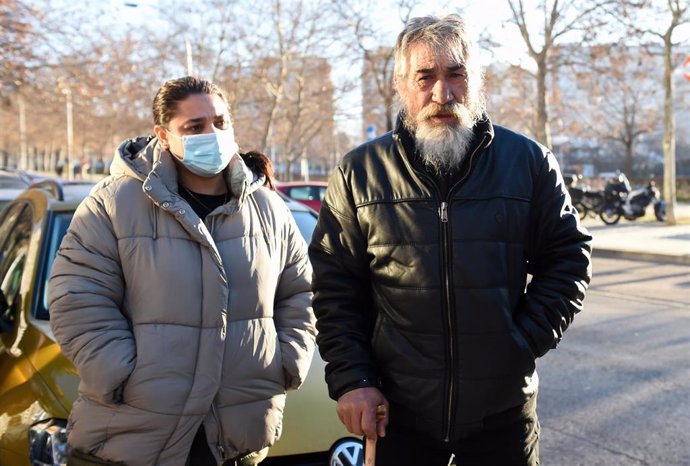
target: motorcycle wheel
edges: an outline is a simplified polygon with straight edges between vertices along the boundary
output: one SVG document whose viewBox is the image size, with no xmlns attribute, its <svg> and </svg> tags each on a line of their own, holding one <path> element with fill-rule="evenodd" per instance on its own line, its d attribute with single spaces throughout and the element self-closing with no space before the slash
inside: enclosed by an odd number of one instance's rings
<svg viewBox="0 0 690 466">
<path fill-rule="evenodd" d="M 663 201 L 656 203 L 654 206 L 654 210 L 656 219 L 661 222 L 665 222 L 666 218 L 666 205 L 664 201 Z"/>
<path fill-rule="evenodd" d="M 621 217 L 621 213 L 613 207 L 603 207 L 600 213 L 600 217 L 603 222 L 608 225 L 612 225 L 618 223 Z"/>
<path fill-rule="evenodd" d="M 584 220 L 587 216 L 588 214 L 588 210 L 586 206 L 580 202 L 575 202 L 574 206 L 577 211 L 579 215 L 580 220 Z"/>
</svg>

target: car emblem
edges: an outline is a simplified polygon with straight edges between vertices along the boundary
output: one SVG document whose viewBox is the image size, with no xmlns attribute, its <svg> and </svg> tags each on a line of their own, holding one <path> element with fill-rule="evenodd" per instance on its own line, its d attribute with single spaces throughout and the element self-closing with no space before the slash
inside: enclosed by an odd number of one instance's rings
<svg viewBox="0 0 690 466">
<path fill-rule="evenodd" d="M 330 466 L 363 466 L 363 445 L 360 440 L 353 438 L 348 438 L 346 439 L 341 439 L 331 450 L 330 460 L 329 462 Z"/>
</svg>

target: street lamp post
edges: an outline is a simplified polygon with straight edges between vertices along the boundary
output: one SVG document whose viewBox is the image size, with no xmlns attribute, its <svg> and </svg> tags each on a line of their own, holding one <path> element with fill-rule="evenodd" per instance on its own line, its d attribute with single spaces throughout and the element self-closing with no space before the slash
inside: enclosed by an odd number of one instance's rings
<svg viewBox="0 0 690 466">
<path fill-rule="evenodd" d="M 19 122 L 20 153 L 19 168 L 23 170 L 27 170 L 29 168 L 28 165 L 27 142 L 26 131 L 25 103 L 22 95 L 19 91 L 18 98 Z"/>
<path fill-rule="evenodd" d="M 68 180 L 74 180 L 73 159 L 73 108 L 72 93 L 70 87 L 66 87 L 62 90 L 66 97 L 66 108 L 67 130 L 67 163 L 65 168 L 67 171 L 67 176 Z"/>
<path fill-rule="evenodd" d="M 190 76 L 193 75 L 193 57 L 191 45 L 191 41 L 190 41 L 189 37 L 185 37 L 186 57 L 187 74 Z"/>
</svg>

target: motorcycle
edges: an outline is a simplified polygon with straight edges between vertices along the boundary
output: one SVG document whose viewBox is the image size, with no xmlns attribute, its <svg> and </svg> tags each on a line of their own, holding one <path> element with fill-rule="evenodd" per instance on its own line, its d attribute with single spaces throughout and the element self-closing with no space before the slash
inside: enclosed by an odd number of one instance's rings
<svg viewBox="0 0 690 466">
<path fill-rule="evenodd" d="M 666 215 L 666 206 L 665 201 L 661 200 L 659 191 L 652 178 L 646 186 L 632 190 L 626 175 L 621 173 L 616 177 L 608 181 L 604 190 L 604 201 L 599 214 L 602 221 L 608 225 L 616 224 L 622 217 L 628 220 L 634 220 L 645 215 L 648 205 L 653 204 L 656 219 L 661 222 L 665 221 Z"/>
<path fill-rule="evenodd" d="M 564 178 L 566 182 L 568 191 L 571 197 L 573 205 L 578 212 L 581 220 L 583 220 L 588 216 L 593 218 L 598 215 L 604 200 L 604 192 L 600 190 L 592 190 L 590 186 L 581 182 L 582 175 L 566 175 Z"/>
</svg>

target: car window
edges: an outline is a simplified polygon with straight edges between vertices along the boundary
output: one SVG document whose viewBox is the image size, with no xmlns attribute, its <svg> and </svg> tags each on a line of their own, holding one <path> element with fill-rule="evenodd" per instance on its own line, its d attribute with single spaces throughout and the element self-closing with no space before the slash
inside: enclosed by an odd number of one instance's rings
<svg viewBox="0 0 690 466">
<path fill-rule="evenodd" d="M 311 187 L 307 186 L 301 186 L 297 187 L 293 187 L 288 189 L 288 195 L 292 198 L 296 200 L 312 200 L 314 199 Z"/>
<path fill-rule="evenodd" d="M 313 188 L 318 192 L 315 198 L 321 200 L 319 201 L 323 201 L 325 197 L 327 188 L 326 186 L 319 186 Z"/>
<path fill-rule="evenodd" d="M 297 211 L 293 210 L 292 213 L 296 221 L 299 230 L 307 243 L 311 243 L 312 234 L 316 225 L 317 218 L 312 212 L 306 211 Z"/>
<path fill-rule="evenodd" d="M 48 320 L 49 316 L 47 299 L 48 295 L 48 281 L 55 257 L 62 240 L 66 233 L 73 216 L 73 212 L 58 212 L 53 214 L 49 220 L 49 233 L 42 263 L 40 276 L 38 278 L 37 288 L 39 295 L 37 298 L 39 305 L 36 311 L 36 318 Z"/>
</svg>

